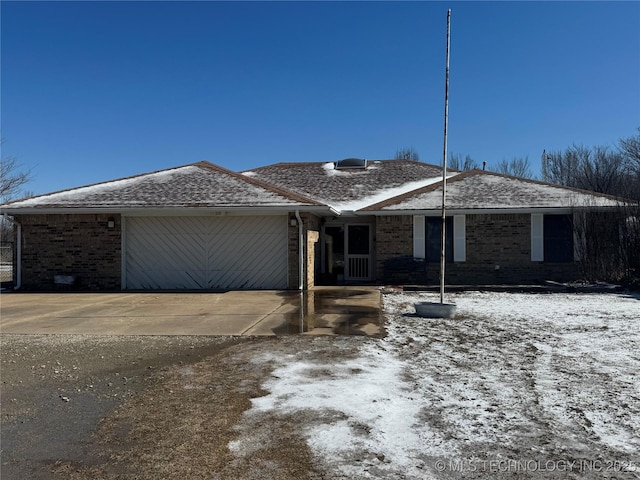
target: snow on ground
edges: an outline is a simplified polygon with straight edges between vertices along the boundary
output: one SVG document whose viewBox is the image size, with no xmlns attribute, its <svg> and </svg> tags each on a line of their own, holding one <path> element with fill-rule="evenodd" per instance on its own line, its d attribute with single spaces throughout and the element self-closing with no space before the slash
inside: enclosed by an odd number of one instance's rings
<svg viewBox="0 0 640 480">
<path fill-rule="evenodd" d="M 525 294 L 468 292 L 447 296 L 459 306 L 454 319 L 425 319 L 414 316 L 414 301 L 437 301 L 437 296 L 425 293 L 384 294 L 387 336 L 383 339 L 347 337 L 310 341 L 293 354 L 275 350 L 252 361 L 272 363 L 272 377 L 263 385 L 266 395 L 255 399 L 242 425 L 238 426 L 239 438 L 229 446 L 237 456 L 249 455 L 267 441 L 270 433 L 255 428 L 265 419 L 277 417 L 293 419 L 319 462 L 332 478 L 481 478 L 519 474 L 521 478 L 557 477 L 559 471 L 571 478 L 612 478 L 621 473 L 627 478 L 640 478 L 640 332 L 640 296 L 621 294 Z"/>
</svg>

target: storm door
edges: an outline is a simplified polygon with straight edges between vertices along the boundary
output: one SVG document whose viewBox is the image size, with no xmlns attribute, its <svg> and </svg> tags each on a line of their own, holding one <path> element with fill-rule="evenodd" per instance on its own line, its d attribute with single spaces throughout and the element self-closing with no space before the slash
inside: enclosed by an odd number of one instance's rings
<svg viewBox="0 0 640 480">
<path fill-rule="evenodd" d="M 367 281 L 371 279 L 371 229 L 369 224 L 354 224 L 346 226 L 345 239 L 346 250 L 345 269 L 345 280 L 350 281 Z"/>
</svg>

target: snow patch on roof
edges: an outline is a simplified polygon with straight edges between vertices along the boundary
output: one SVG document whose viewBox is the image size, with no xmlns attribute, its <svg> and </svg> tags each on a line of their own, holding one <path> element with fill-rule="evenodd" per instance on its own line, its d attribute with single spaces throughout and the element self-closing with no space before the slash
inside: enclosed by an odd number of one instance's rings
<svg viewBox="0 0 640 480">
<path fill-rule="evenodd" d="M 410 182 L 397 187 L 380 190 L 374 194 L 352 201 L 341 202 L 337 202 L 331 205 L 337 210 L 344 211 L 355 211 L 383 201 L 387 199 L 402 195 L 410 192 L 433 184 L 441 181 L 441 177 L 436 177 Z M 447 178 L 457 175 L 457 174 L 450 174 Z M 363 184 L 362 188 L 367 188 Z"/>
<path fill-rule="evenodd" d="M 218 170 L 195 164 L 103 183 L 45 195 L 8 204 L 4 206 L 7 210 L 37 208 L 117 208 L 146 207 L 157 208 L 174 207 L 178 208 L 267 207 L 296 206 L 309 203 L 289 198 L 284 191 L 280 193 L 252 183 L 236 174 L 222 170 Z"/>
<path fill-rule="evenodd" d="M 170 183 L 176 175 L 194 173 L 198 168 L 194 166 L 186 166 L 144 175 L 101 183 L 97 184 L 34 197 L 13 204 L 10 206 L 33 207 L 41 205 L 56 204 L 75 203 L 84 199 L 89 195 L 94 195 L 113 192 L 124 188 L 128 188 L 144 182 L 152 182 L 162 184 Z"/>
<path fill-rule="evenodd" d="M 381 163 L 378 161 L 376 162 L 367 162 L 366 168 L 350 168 L 342 170 L 335 168 L 335 162 L 329 162 L 322 165 L 323 169 L 328 176 L 339 176 L 360 175 L 365 174 L 371 170 L 375 170 L 380 167 L 371 165 L 375 163 Z"/>
<path fill-rule="evenodd" d="M 476 174 L 447 184 L 447 207 L 458 209 L 482 209 L 527 208 L 552 208 L 588 206 L 616 206 L 616 200 L 596 194 L 578 191 L 564 187 L 540 183 L 491 174 Z M 427 210 L 441 208 L 442 187 L 416 195 L 396 203 L 384 206 L 380 210 Z"/>
<path fill-rule="evenodd" d="M 433 165 L 405 160 L 372 160 L 367 163 L 367 169 L 357 169 L 335 170 L 333 162 L 287 163 L 277 164 L 258 168 L 253 170 L 260 180 L 311 198 L 326 205 L 349 204 L 357 200 L 391 188 L 400 187 L 414 181 L 431 179 L 442 176 L 441 168 Z M 366 187 L 362 188 L 363 183 Z"/>
<path fill-rule="evenodd" d="M 344 175 L 346 172 L 335 169 L 335 163 L 333 162 L 329 162 L 322 165 L 323 169 L 328 176 Z"/>
</svg>

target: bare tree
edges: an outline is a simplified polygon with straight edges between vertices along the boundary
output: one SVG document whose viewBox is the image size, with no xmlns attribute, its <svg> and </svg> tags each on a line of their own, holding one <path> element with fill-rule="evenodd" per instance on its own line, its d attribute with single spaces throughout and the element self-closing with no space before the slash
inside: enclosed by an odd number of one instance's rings
<svg viewBox="0 0 640 480">
<path fill-rule="evenodd" d="M 609 211 L 600 210 L 592 205 L 588 210 L 576 209 L 573 215 L 573 226 L 575 243 L 574 247 L 583 278 L 591 282 L 600 281 L 616 282 L 625 281 L 628 273 L 628 251 L 625 247 L 625 238 L 620 233 L 621 228 L 624 223 L 625 213 L 623 208 L 619 208 Z M 580 205 L 580 207 L 587 207 L 590 205 Z"/>
<path fill-rule="evenodd" d="M 464 161 L 459 154 L 454 154 L 452 151 L 449 155 L 448 163 L 448 167 L 453 169 L 466 171 L 469 170 L 478 169 L 479 167 L 478 163 L 469 155 L 466 155 Z"/>
<path fill-rule="evenodd" d="M 567 150 L 567 152 L 548 152 L 544 150 L 542 155 L 541 164 L 541 171 L 543 181 L 556 184 L 577 187 L 576 173 L 579 167 L 579 160 L 574 151 Z"/>
<path fill-rule="evenodd" d="M 640 288 L 640 204 L 640 135 L 620 140 L 617 150 L 603 145 L 590 148 L 574 145 L 563 152 L 543 152 L 542 163 L 542 172 L 543 180 L 550 182 L 612 195 L 619 197 L 618 207 L 605 212 L 594 207 L 579 215 L 574 215 L 575 222 L 574 227 L 577 237 L 582 240 L 577 244 L 583 275 L 590 280 L 605 280 L 625 283 L 631 287 Z"/>
<path fill-rule="evenodd" d="M 21 167 L 13 157 L 5 157 L 0 162 L 0 200 L 5 201 L 14 198 L 20 193 L 23 186 L 31 180 L 31 170 L 25 169 L 21 169 Z"/>
<path fill-rule="evenodd" d="M 628 198 L 640 201 L 640 128 L 638 128 L 638 133 L 631 137 L 619 141 L 618 147 L 619 151 L 623 156 L 626 162 L 628 170 L 625 190 L 622 195 Z"/>
<path fill-rule="evenodd" d="M 621 195 L 625 192 L 629 172 L 628 163 L 621 152 L 612 150 L 606 146 L 598 146 L 591 148 L 573 145 L 562 152 L 543 152 L 542 165 L 542 177 L 544 181 L 613 195 Z"/>
<path fill-rule="evenodd" d="M 592 191 L 617 195 L 623 194 L 628 172 L 626 161 L 623 156 L 618 152 L 612 151 L 607 147 L 595 147 L 591 152 L 591 157 L 587 154 L 584 161 L 581 166 L 581 187 Z"/>
<path fill-rule="evenodd" d="M 397 150 L 394 159 L 408 160 L 419 161 L 419 155 L 412 146 L 408 148 L 402 148 Z"/>
<path fill-rule="evenodd" d="M 510 160 L 504 159 L 493 167 L 489 167 L 489 170 L 514 176 L 528 178 L 533 178 L 529 162 L 528 157 L 522 158 L 514 158 Z M 448 166 L 453 169 L 464 171 L 476 169 L 485 168 L 486 162 L 483 162 L 483 167 L 469 155 L 465 156 L 464 161 L 460 155 L 453 152 L 449 154 L 448 162 Z"/>
<path fill-rule="evenodd" d="M 633 136 L 619 141 L 619 148 L 621 152 L 626 158 L 630 165 L 633 170 L 640 172 L 640 127 L 638 127 L 638 133 Z"/>
<path fill-rule="evenodd" d="M 31 180 L 31 171 L 27 169 L 22 169 L 13 157 L 0 158 L 0 202 L 4 202 L 25 193 L 21 188 Z M 12 220 L 4 216 L 0 216 L 0 263 L 12 262 L 14 253 L 12 248 L 14 237 L 14 226 Z"/>
<path fill-rule="evenodd" d="M 640 202 L 621 199 L 617 208 L 604 210 L 600 209 L 594 204 L 579 205 L 573 215 L 574 237 L 577 241 L 575 247 L 579 260 L 579 264 L 584 278 L 590 281 L 604 280 L 611 282 L 621 282 L 631 287 L 640 288 L 640 229 Z M 589 206 L 593 208 L 583 209 Z"/>
<path fill-rule="evenodd" d="M 501 173 L 517 177 L 526 178 L 533 178 L 529 162 L 528 157 L 520 158 L 515 157 L 509 160 L 504 159 L 496 164 L 491 170 Z"/>
<path fill-rule="evenodd" d="M 628 171 L 623 194 L 625 198 L 623 206 L 625 212 L 621 230 L 626 255 L 629 281 L 630 285 L 640 291 L 640 167 L 640 126 L 635 135 L 625 139 L 621 139 L 618 145 L 619 150 L 626 160 Z"/>
</svg>

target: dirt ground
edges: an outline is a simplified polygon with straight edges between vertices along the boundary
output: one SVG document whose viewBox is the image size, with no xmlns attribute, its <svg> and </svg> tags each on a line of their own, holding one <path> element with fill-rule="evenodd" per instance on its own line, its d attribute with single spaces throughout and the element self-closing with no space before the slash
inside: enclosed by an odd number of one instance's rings
<svg viewBox="0 0 640 480">
<path fill-rule="evenodd" d="M 152 337 L 25 336 L 4 334 L 1 339 L 2 462 L 0 476 L 4 479 L 63 479 L 239 478 L 270 478 L 277 479 L 324 478 L 320 472 L 314 471 L 306 445 L 288 422 L 279 419 L 270 426 L 277 441 L 258 455 L 239 461 L 229 453 L 227 444 L 237 435 L 233 428 L 250 405 L 250 398 L 262 395 L 259 385 L 269 373 L 269 364 L 259 367 L 243 362 L 243 358 L 282 342 L 291 343 L 294 350 L 296 341 L 309 342 L 307 338 Z"/>
</svg>

